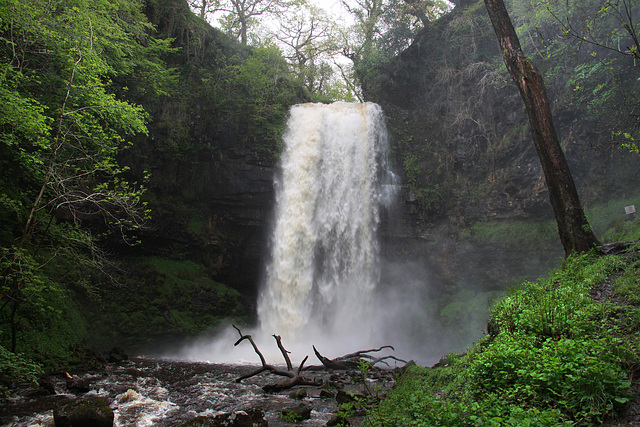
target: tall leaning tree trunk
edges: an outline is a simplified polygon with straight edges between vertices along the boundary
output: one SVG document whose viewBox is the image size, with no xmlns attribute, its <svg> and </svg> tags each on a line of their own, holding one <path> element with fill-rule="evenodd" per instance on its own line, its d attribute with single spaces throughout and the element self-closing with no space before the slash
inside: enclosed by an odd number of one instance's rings
<svg viewBox="0 0 640 427">
<path fill-rule="evenodd" d="M 505 64 L 519 90 L 527 110 L 533 141 L 543 168 L 556 221 L 561 242 L 567 256 L 573 253 L 588 251 L 599 244 L 587 220 L 580 202 L 574 182 L 554 128 L 551 111 L 542 77 L 534 65 L 523 53 L 517 36 L 505 6 L 503 0 L 484 0 L 486 8 L 501 47 Z"/>
</svg>

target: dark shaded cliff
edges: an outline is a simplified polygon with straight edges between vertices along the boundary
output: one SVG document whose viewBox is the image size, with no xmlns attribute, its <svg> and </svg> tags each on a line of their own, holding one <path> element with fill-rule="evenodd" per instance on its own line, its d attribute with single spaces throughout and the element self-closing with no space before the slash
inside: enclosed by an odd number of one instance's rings
<svg viewBox="0 0 640 427">
<path fill-rule="evenodd" d="M 149 136 L 139 140 L 127 154 L 137 173 L 150 172 L 148 199 L 152 217 L 148 230 L 141 235 L 142 245 L 133 251 L 193 260 L 206 266 L 213 276 L 250 295 L 254 293 L 262 252 L 266 245 L 266 226 L 273 199 L 273 176 L 289 106 L 308 99 L 301 85 L 294 82 L 283 59 L 275 52 L 241 46 L 193 15 L 185 2 L 157 0 L 149 3 L 147 13 L 163 37 L 174 38 L 177 51 L 166 61 L 179 72 L 172 94 L 158 99 L 141 99 L 152 117 Z"/>
<path fill-rule="evenodd" d="M 407 202 L 420 204 L 424 209 L 415 209 L 419 219 L 429 223 L 445 220 L 465 226 L 490 219 L 549 218 L 550 209 L 540 165 L 530 138 L 527 120 L 519 95 L 502 64 L 499 48 L 481 0 L 466 7 L 459 7 L 421 32 L 410 47 L 380 69 L 380 76 L 367 84 L 367 92 L 373 100 L 385 107 L 394 136 L 394 145 L 406 177 L 406 182 L 415 196 L 407 196 Z M 636 187 L 633 183 L 632 156 L 611 145 L 606 146 L 608 129 L 603 129 L 578 106 L 571 105 L 569 75 L 552 75 L 548 69 L 558 66 L 552 60 L 535 57 L 541 69 L 546 70 L 549 96 L 553 103 L 556 127 L 585 203 L 591 205 L 615 197 L 623 197 Z M 590 53 L 578 52 L 572 62 L 581 63 Z"/>
<path fill-rule="evenodd" d="M 482 1 L 464 3 L 423 30 L 409 48 L 381 67 L 377 77 L 364 81 L 366 92 L 372 100 L 381 104 L 388 116 L 398 166 L 403 172 L 406 191 L 404 195 L 406 235 L 448 237 L 459 239 L 479 228 L 515 221 L 536 223 L 553 220 L 544 178 L 529 132 L 528 123 L 520 97 L 503 66 L 499 49 Z M 632 196 L 636 190 L 635 156 L 607 143 L 611 133 L 585 111 L 587 107 L 575 104 L 571 70 L 587 62 L 591 54 L 587 50 L 561 60 L 535 57 L 535 61 L 545 73 L 558 133 L 586 208 Z M 525 50 L 534 48 L 525 43 Z M 603 116 L 610 112 L 600 111 Z"/>
<path fill-rule="evenodd" d="M 190 11 L 186 1 L 154 0 L 147 2 L 146 12 L 160 37 L 172 39 L 175 51 L 164 59 L 175 75 L 172 87 L 160 96 L 150 94 L 142 88 L 132 87 L 128 94 L 150 114 L 149 135 L 136 138 L 133 145 L 121 154 L 121 161 L 128 165 L 130 178 L 139 180 L 147 175 L 145 199 L 152 218 L 138 234 L 139 244 L 130 247 L 110 238 L 106 244 L 121 268 L 118 286 L 105 284 L 101 301 L 85 301 L 86 311 L 95 330 L 91 342 L 103 347 L 116 342 L 140 348 L 155 342 L 178 339 L 214 329 L 226 318 L 248 323 L 255 314 L 254 306 L 268 240 L 268 225 L 274 197 L 273 179 L 289 106 L 309 99 L 302 85 L 297 83 L 277 50 L 242 46 L 207 24 Z"/>
</svg>

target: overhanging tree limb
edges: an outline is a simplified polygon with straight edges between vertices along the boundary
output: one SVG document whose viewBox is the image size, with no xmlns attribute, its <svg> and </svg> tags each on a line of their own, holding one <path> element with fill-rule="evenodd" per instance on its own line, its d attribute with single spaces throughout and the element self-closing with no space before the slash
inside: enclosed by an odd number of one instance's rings
<svg viewBox="0 0 640 427">
<path fill-rule="evenodd" d="M 567 256 L 573 253 L 587 251 L 599 245 L 583 211 L 574 182 L 554 128 L 551 111 L 542 77 L 532 62 L 523 53 L 517 36 L 505 6 L 503 0 L 484 0 L 486 8 L 501 47 L 505 64 L 519 90 L 527 111 L 534 144 L 543 168 L 556 221 L 561 242 Z"/>
</svg>

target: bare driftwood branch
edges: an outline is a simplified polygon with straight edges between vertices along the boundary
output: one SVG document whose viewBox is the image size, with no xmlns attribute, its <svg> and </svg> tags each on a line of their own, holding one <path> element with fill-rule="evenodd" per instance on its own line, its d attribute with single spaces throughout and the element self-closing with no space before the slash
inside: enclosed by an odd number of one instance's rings
<svg viewBox="0 0 640 427">
<path fill-rule="evenodd" d="M 307 386 L 322 386 L 324 382 L 320 379 L 309 380 L 300 375 L 304 370 L 313 371 L 324 369 L 343 370 L 358 369 L 363 360 L 367 361 L 372 367 L 378 363 L 384 363 L 388 366 L 386 360 L 392 359 L 405 364 L 408 362 L 390 355 L 379 357 L 375 357 L 369 353 L 376 353 L 386 349 L 395 350 L 394 347 L 387 345 L 379 348 L 359 351 L 352 353 L 333 359 L 329 359 L 320 354 L 318 350 L 313 346 L 314 352 L 323 365 L 304 368 L 308 356 L 303 359 L 295 372 L 291 360 L 289 356 L 290 352 L 285 349 L 280 336 L 274 334 L 273 336 L 280 351 L 285 361 L 287 369 L 281 369 L 273 365 L 266 363 L 266 360 L 251 336 L 243 333 L 237 326 L 233 325 L 239 335 L 239 339 L 235 342 L 234 346 L 239 345 L 243 341 L 248 340 L 259 357 L 262 366 L 251 372 L 241 376 L 235 380 L 238 383 L 245 379 L 253 377 L 267 371 L 275 375 L 286 377 L 290 379 L 282 383 L 273 384 L 269 384 L 262 387 L 265 392 L 277 392 L 288 389 L 298 385 Z"/>
<path fill-rule="evenodd" d="M 379 348 L 360 351 L 352 353 L 333 359 L 329 359 L 321 354 L 313 345 L 314 352 L 325 368 L 339 370 L 355 369 L 359 368 L 361 361 L 368 358 L 370 366 L 373 366 L 378 363 L 382 362 L 389 366 L 384 360 L 392 359 L 406 364 L 408 362 L 391 355 L 375 358 L 368 353 L 373 353 L 381 351 L 388 348 L 388 349 L 395 350 L 393 346 L 387 345 Z"/>
<path fill-rule="evenodd" d="M 288 371 L 292 371 L 292 364 L 288 355 L 290 352 L 285 349 L 282 344 L 280 335 L 273 335 L 273 336 L 276 341 L 277 345 L 281 352 L 286 363 Z"/>
<path fill-rule="evenodd" d="M 319 386 L 323 385 L 322 380 L 309 380 L 304 378 L 299 375 L 308 357 L 305 357 L 298 368 L 297 372 L 293 372 L 292 364 L 288 354 L 290 353 L 284 347 L 281 342 L 281 336 L 273 335 L 287 365 L 287 370 L 280 369 L 273 365 L 267 364 L 265 359 L 250 335 L 242 334 L 241 330 L 234 325 L 232 325 L 238 332 L 240 337 L 233 346 L 236 346 L 245 340 L 248 340 L 261 361 L 262 366 L 256 370 L 242 376 L 234 380 L 238 383 L 245 379 L 255 376 L 263 372 L 268 371 L 275 375 L 287 377 L 292 379 L 281 384 L 273 384 L 264 386 L 263 389 L 267 392 L 275 392 L 291 388 L 298 385 Z"/>
</svg>

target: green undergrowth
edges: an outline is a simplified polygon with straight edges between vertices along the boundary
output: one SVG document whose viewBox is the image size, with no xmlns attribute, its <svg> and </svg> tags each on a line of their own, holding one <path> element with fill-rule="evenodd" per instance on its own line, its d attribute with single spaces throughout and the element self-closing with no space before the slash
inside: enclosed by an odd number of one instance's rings
<svg viewBox="0 0 640 427">
<path fill-rule="evenodd" d="M 640 240 L 640 218 L 636 217 L 628 220 L 625 218 L 621 218 L 613 222 L 608 230 L 602 234 L 601 239 L 602 242 L 614 242 L 623 241 Z"/>
<path fill-rule="evenodd" d="M 517 221 L 511 220 L 504 221 L 478 222 L 472 225 L 466 233 L 462 236 L 472 242 L 496 245 L 507 246 L 521 247 L 525 245 L 531 250 L 545 250 L 557 243 L 557 237 L 556 224 L 554 220 L 530 222 L 532 221 Z"/>
<path fill-rule="evenodd" d="M 367 421 L 374 426 L 574 426 L 599 424 L 606 420 L 616 420 L 633 400 L 632 390 L 633 372 L 638 366 L 640 319 L 640 261 L 637 252 L 631 254 L 600 256 L 591 253 L 569 257 L 560 269 L 553 271 L 547 280 L 527 282 L 493 305 L 486 335 L 463 355 L 452 354 L 446 357 L 444 366 L 429 368 L 413 366 L 399 379 L 397 387 L 375 408 L 368 414 Z"/>
<path fill-rule="evenodd" d="M 604 242 L 610 242 L 628 240 L 635 240 L 640 238 L 640 222 L 636 220 L 631 221 L 627 220 L 625 213 L 625 207 L 634 205 L 640 208 L 640 199 L 636 197 L 615 200 L 589 208 L 586 213 L 590 223 L 597 236 Z"/>
<path fill-rule="evenodd" d="M 42 365 L 26 357 L 20 353 L 14 353 L 6 349 L 4 346 L 0 345 L 0 398 L 10 396 L 10 391 L 7 385 L 16 380 L 30 382 L 36 382 L 39 375 L 44 372 Z"/>
</svg>

